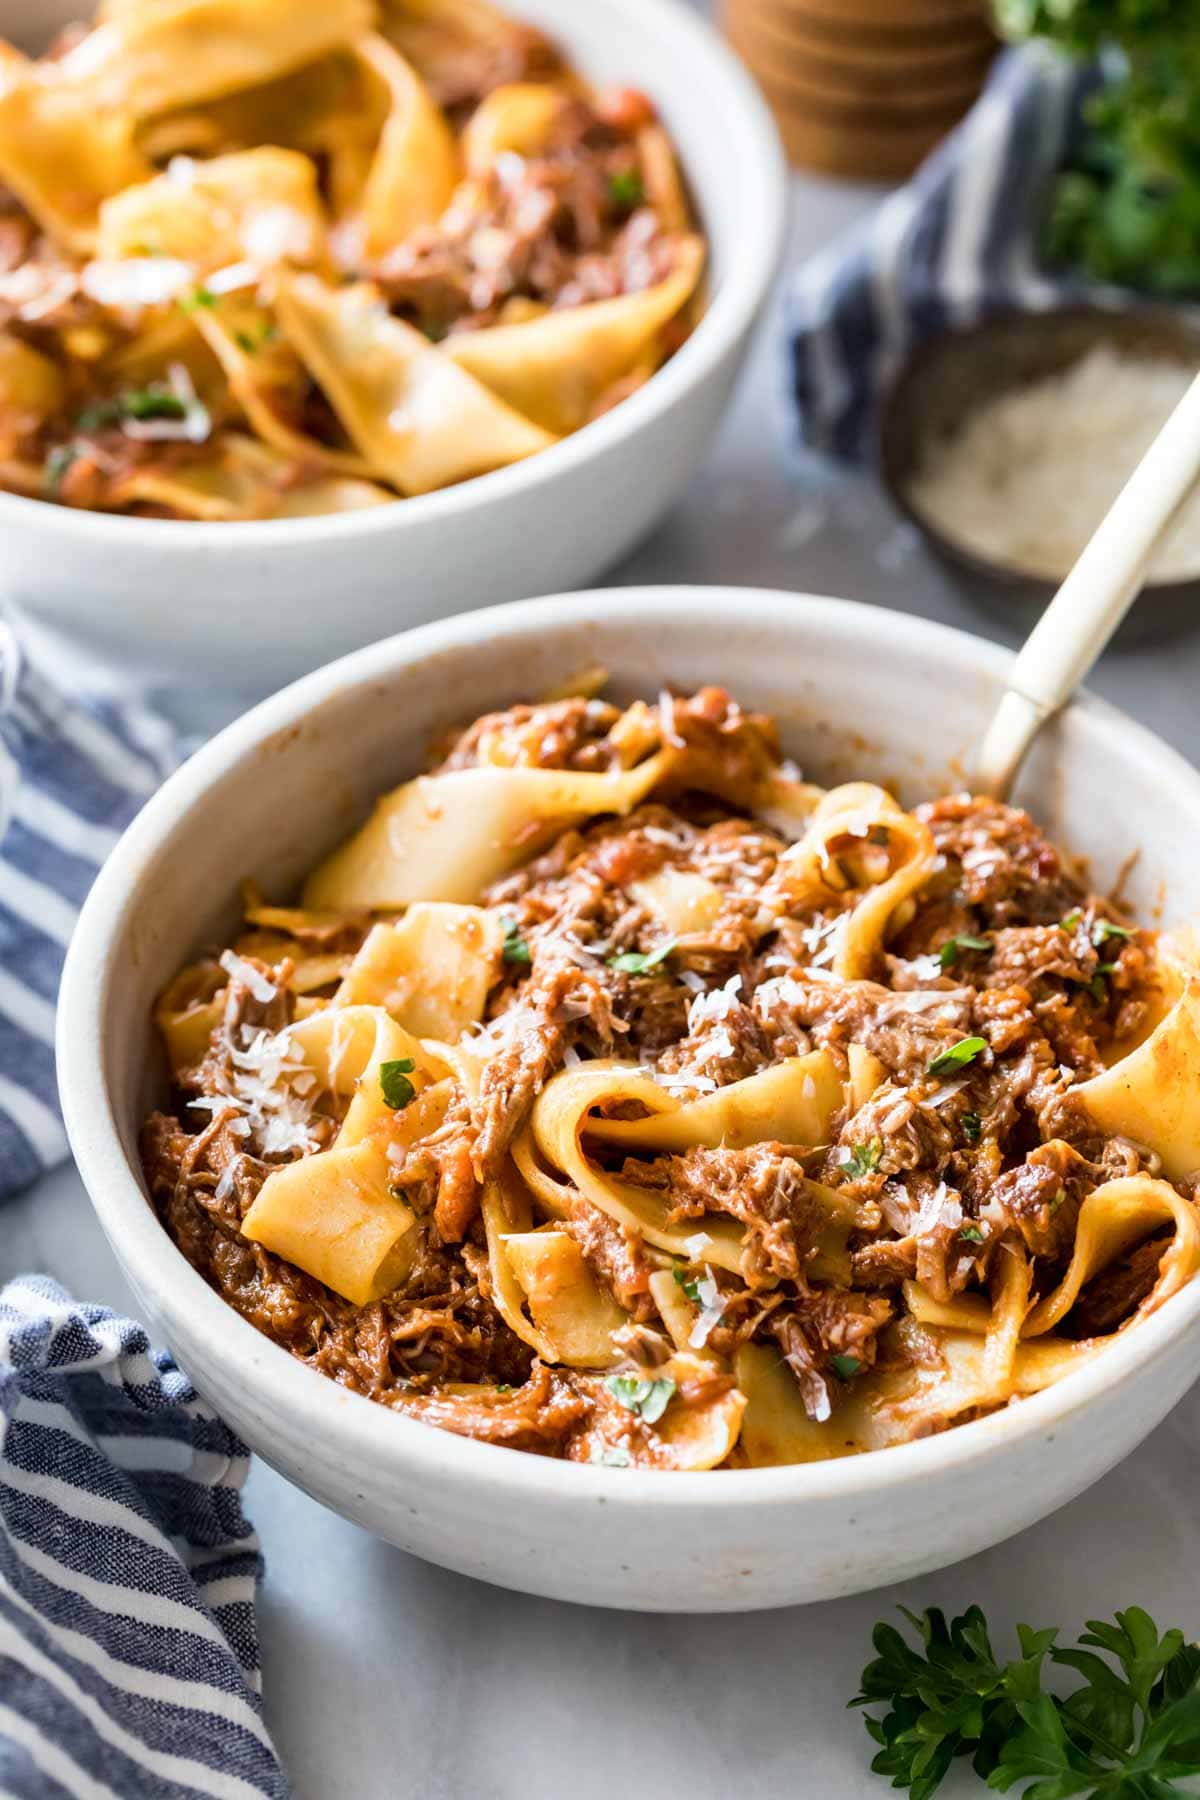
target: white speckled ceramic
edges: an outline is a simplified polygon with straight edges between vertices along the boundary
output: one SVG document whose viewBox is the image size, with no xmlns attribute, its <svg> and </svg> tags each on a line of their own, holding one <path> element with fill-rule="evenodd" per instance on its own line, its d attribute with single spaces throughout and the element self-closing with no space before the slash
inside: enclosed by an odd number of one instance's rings
<svg viewBox="0 0 1200 1800">
<path fill-rule="evenodd" d="M 861 774 L 892 781 L 908 799 L 963 783 L 965 760 L 1000 691 L 1008 656 L 976 639 L 903 616 L 828 599 L 713 588 L 574 594 L 461 617 L 384 642 L 316 673 L 258 708 L 200 751 L 151 802 L 112 856 L 84 910 L 68 960 L 60 1004 L 59 1073 L 71 1142 L 101 1222 L 148 1316 L 204 1392 L 262 1456 L 319 1499 L 398 1545 L 439 1563 L 518 1589 L 593 1604 L 654 1610 L 734 1610 L 821 1599 L 912 1576 L 991 1545 L 1065 1503 L 1138 1445 L 1200 1373 L 1200 1282 L 1059 1386 L 993 1417 L 908 1446 L 839 1462 L 773 1470 L 676 1475 L 576 1466 L 461 1440 L 389 1413 L 300 1365 L 229 1310 L 176 1250 L 148 1205 L 136 1158 L 137 1126 L 161 1079 L 148 1016 L 154 995 L 190 954 L 235 923 L 237 883 L 252 875 L 278 895 L 361 818 L 371 796 L 417 769 L 434 730 L 544 689 L 585 664 L 607 664 L 619 697 L 716 680 L 781 718 L 787 748 L 816 779 Z M 1174 753 L 1113 709 L 1085 697 L 1043 735 L 1017 795 L 1108 884 L 1132 849 L 1141 850 L 1129 891 L 1145 917 L 1193 912 L 1200 887 L 1200 777 Z"/>
<path fill-rule="evenodd" d="M 753 82 L 713 31 L 676 0 L 503 0 L 508 9 L 549 31 L 595 82 L 643 87 L 655 99 L 679 149 L 711 247 L 710 306 L 694 335 L 644 388 L 586 429 L 522 464 L 432 495 L 341 518 L 227 524 L 130 519 L 80 512 L 0 492 L 0 592 L 60 643 L 101 654 L 125 667 L 211 678 L 255 694 L 359 645 L 448 613 L 584 583 L 636 544 L 684 489 L 722 415 L 779 259 L 786 208 L 786 173 L 775 129 Z M 89 10 L 80 0 L 0 0 L 0 35 L 35 45 L 60 24 Z"/>
</svg>

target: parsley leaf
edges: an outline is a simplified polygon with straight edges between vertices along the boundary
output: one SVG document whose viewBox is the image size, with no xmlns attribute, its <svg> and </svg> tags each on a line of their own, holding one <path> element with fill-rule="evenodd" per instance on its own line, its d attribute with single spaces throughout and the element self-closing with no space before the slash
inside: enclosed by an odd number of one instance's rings
<svg viewBox="0 0 1200 1800">
<path fill-rule="evenodd" d="M 1103 1796 L 1105 1800 L 1185 1800 L 1178 1779 L 1200 1774 L 1200 1649 L 1184 1642 L 1182 1631 L 1160 1632 L 1139 1607 L 1117 1613 L 1114 1622 L 1091 1620 L 1075 1647 L 1058 1648 L 1058 1633 L 1018 1626 L 1019 1657 L 1003 1664 L 996 1659 L 982 1610 L 973 1607 L 948 1624 L 939 1609 L 906 1617 L 920 1641 L 916 1649 L 897 1628 L 881 1622 L 873 1634 L 877 1658 L 865 1668 L 854 1706 L 886 1705 L 883 1715 L 866 1717 L 867 1730 L 881 1748 L 870 1766 L 918 1800 L 929 1800 L 956 1758 L 970 1755 L 975 1773 L 991 1787 L 1008 1791 L 1021 1782 L 1027 1800 L 1070 1800 L 1070 1796 Z M 1064 1698 L 1044 1691 L 1043 1676 L 1047 1660 L 1082 1677 L 1082 1684 Z"/>
<path fill-rule="evenodd" d="M 262 347 L 275 339 L 278 335 L 278 329 L 273 321 L 266 320 L 261 322 L 254 330 L 238 329 L 234 334 L 237 345 L 247 354 L 254 354 Z"/>
<path fill-rule="evenodd" d="M 651 971 L 664 961 L 678 943 L 678 937 L 671 937 L 658 946 L 654 951 L 648 953 L 626 952 L 615 955 L 608 959 L 609 966 L 617 971 L 634 974 L 643 974 Z"/>
<path fill-rule="evenodd" d="M 674 1278 L 688 1300 L 697 1305 L 701 1305 L 700 1287 L 701 1277 L 688 1275 L 686 1267 L 676 1264 L 673 1269 Z"/>
<path fill-rule="evenodd" d="M 961 1124 L 964 1135 L 969 1143 L 979 1143 L 982 1133 L 982 1121 L 979 1115 L 971 1110 L 962 1115 Z"/>
<path fill-rule="evenodd" d="M 859 1359 L 849 1354 L 837 1354 L 830 1358 L 830 1365 L 837 1378 L 847 1382 L 860 1372 L 863 1365 Z"/>
<path fill-rule="evenodd" d="M 179 396 L 164 386 L 153 384 L 143 389 L 132 390 L 89 406 L 78 414 L 77 428 L 82 431 L 92 431 L 116 424 L 125 418 L 141 421 L 160 419 L 180 421 L 188 417 L 188 407 Z"/>
<path fill-rule="evenodd" d="M 1098 948 L 1111 939 L 1130 940 L 1134 933 L 1129 929 L 1104 919 L 1096 921 L 1093 931 L 1093 945 Z"/>
<path fill-rule="evenodd" d="M 948 939 L 940 948 L 938 954 L 939 967 L 944 972 L 953 966 L 963 951 L 992 952 L 993 942 L 987 938 L 960 935 Z"/>
<path fill-rule="evenodd" d="M 190 314 L 202 309 L 209 310 L 214 309 L 217 303 L 217 297 L 207 286 L 200 284 L 189 293 L 179 297 L 178 304 L 183 312 Z"/>
<path fill-rule="evenodd" d="M 641 175 L 635 171 L 617 172 L 610 177 L 608 185 L 610 199 L 615 206 L 623 210 L 632 211 L 645 201 L 645 188 Z"/>
<path fill-rule="evenodd" d="M 386 1105 L 393 1110 L 403 1110 L 415 1097 L 415 1087 L 408 1077 L 416 1068 L 414 1058 L 404 1058 L 381 1062 L 379 1069 L 381 1091 Z"/>
<path fill-rule="evenodd" d="M 1081 921 L 1082 913 L 1081 908 L 1074 908 L 1059 921 L 1060 928 L 1069 931 L 1074 931 Z"/>
<path fill-rule="evenodd" d="M 848 1157 L 841 1162 L 841 1169 L 853 1180 L 859 1180 L 875 1170 L 878 1164 L 883 1151 L 883 1144 L 881 1138 L 874 1138 L 868 1142 L 854 1145 Z"/>
<path fill-rule="evenodd" d="M 676 1390 L 675 1380 L 665 1377 L 651 1379 L 624 1375 L 614 1375 L 606 1378 L 605 1385 L 610 1393 L 625 1407 L 648 1424 L 654 1424 L 661 1418 Z"/>
<path fill-rule="evenodd" d="M 531 964 L 531 953 L 528 945 L 522 936 L 515 921 L 510 918 L 503 918 L 501 922 L 506 934 L 502 948 L 502 958 L 505 964 L 527 966 Z"/>
<path fill-rule="evenodd" d="M 984 1243 L 984 1235 L 978 1226 L 974 1224 L 968 1224 L 960 1229 L 958 1234 L 961 1239 L 976 1243 Z"/>
<path fill-rule="evenodd" d="M 979 1054 L 987 1049 L 987 1041 L 981 1037 L 969 1037 L 961 1040 L 936 1057 L 928 1064 L 927 1073 L 933 1076 L 953 1073 L 969 1065 Z"/>
</svg>

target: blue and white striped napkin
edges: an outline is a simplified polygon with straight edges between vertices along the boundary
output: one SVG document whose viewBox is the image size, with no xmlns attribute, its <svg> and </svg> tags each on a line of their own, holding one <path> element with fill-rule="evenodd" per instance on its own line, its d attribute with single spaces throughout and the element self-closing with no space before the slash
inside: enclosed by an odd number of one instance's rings
<svg viewBox="0 0 1200 1800">
<path fill-rule="evenodd" d="M 24 1276 L 0 1288 L 0 1793 L 15 1800 L 250 1800 L 289 1792 L 262 1719 L 254 1598 L 262 1557 L 240 1504 L 248 1451 L 202 1401 L 166 1353 L 151 1351 L 143 1328 L 98 1306 L 78 1304 L 44 1276 Z M 67 1156 L 53 1070 L 54 1015 L 65 951 L 86 893 L 122 829 L 179 759 L 176 736 L 161 719 L 135 705 L 65 695 L 29 662 L 10 623 L 0 616 L 0 1201 Z"/>
<path fill-rule="evenodd" d="M 65 696 L 29 661 L 10 622 L 0 617 L 0 1201 L 64 1159 L 68 1151 L 58 1106 L 54 1061 L 55 1004 L 66 950 L 83 900 L 120 833 L 178 760 L 176 737 L 164 721 L 135 704 Z"/>
<path fill-rule="evenodd" d="M 285 1800 L 289 1790 L 262 1719 L 254 1599 L 262 1556 L 239 1503 L 248 1453 L 231 1431 L 209 1411 L 166 1353 L 152 1353 L 143 1329 L 101 1307 L 79 1305 L 45 1277 L 23 1277 L 0 1290 L 0 1792 L 14 1800 L 218 1800 Z"/>
<path fill-rule="evenodd" d="M 877 402 L 914 348 L 938 333 L 1013 308 L 1040 310 L 1079 299 L 1116 306 L 1129 303 L 1127 293 L 1038 267 L 1036 256 L 1037 223 L 1052 179 L 1079 128 L 1082 100 L 1096 82 L 1095 73 L 1036 45 L 1000 56 L 979 102 L 906 185 L 893 193 L 861 227 L 798 269 L 784 293 L 789 391 L 798 412 L 798 437 L 805 446 L 853 462 L 870 455 Z"/>
</svg>

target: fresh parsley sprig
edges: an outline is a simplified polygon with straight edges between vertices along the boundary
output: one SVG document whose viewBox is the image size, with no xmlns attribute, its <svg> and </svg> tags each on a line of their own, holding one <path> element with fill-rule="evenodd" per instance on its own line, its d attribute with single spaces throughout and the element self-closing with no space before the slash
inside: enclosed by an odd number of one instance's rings
<svg viewBox="0 0 1200 1800">
<path fill-rule="evenodd" d="M 873 1641 L 878 1656 L 866 1668 L 853 1706 L 886 1706 L 884 1714 L 866 1716 L 867 1730 L 880 1747 L 871 1768 L 917 1800 L 930 1800 L 956 1758 L 970 1757 L 975 1773 L 995 1791 L 1018 1789 L 1025 1800 L 1186 1800 L 1178 1781 L 1200 1774 L 1200 1650 L 1175 1629 L 1160 1634 L 1149 1614 L 1136 1606 L 1117 1613 L 1113 1622 L 1091 1620 L 1075 1646 L 1059 1648 L 1057 1631 L 1018 1626 L 1019 1657 L 1002 1663 L 996 1659 L 983 1612 L 975 1605 L 949 1623 L 938 1608 L 917 1616 L 901 1609 L 918 1636 L 919 1648 L 889 1622 L 876 1625 Z M 1063 1699 L 1043 1686 L 1046 1662 L 1075 1671 L 1083 1682 Z"/>
</svg>

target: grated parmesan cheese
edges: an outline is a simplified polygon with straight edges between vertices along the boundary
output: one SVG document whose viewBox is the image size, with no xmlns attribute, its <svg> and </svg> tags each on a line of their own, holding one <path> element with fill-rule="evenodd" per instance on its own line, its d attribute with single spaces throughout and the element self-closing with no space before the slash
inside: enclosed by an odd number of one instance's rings
<svg viewBox="0 0 1200 1800">
<path fill-rule="evenodd" d="M 1099 346 L 1068 369 L 1041 378 L 981 404 L 954 435 L 929 445 L 907 495 L 917 512 L 962 549 L 1055 582 L 1068 573 L 1127 480 L 1190 385 L 1195 371 L 1179 364 Z M 1179 580 L 1200 572 L 1200 493 L 1194 493 L 1179 512 L 1152 565 L 1152 580 Z"/>
</svg>

